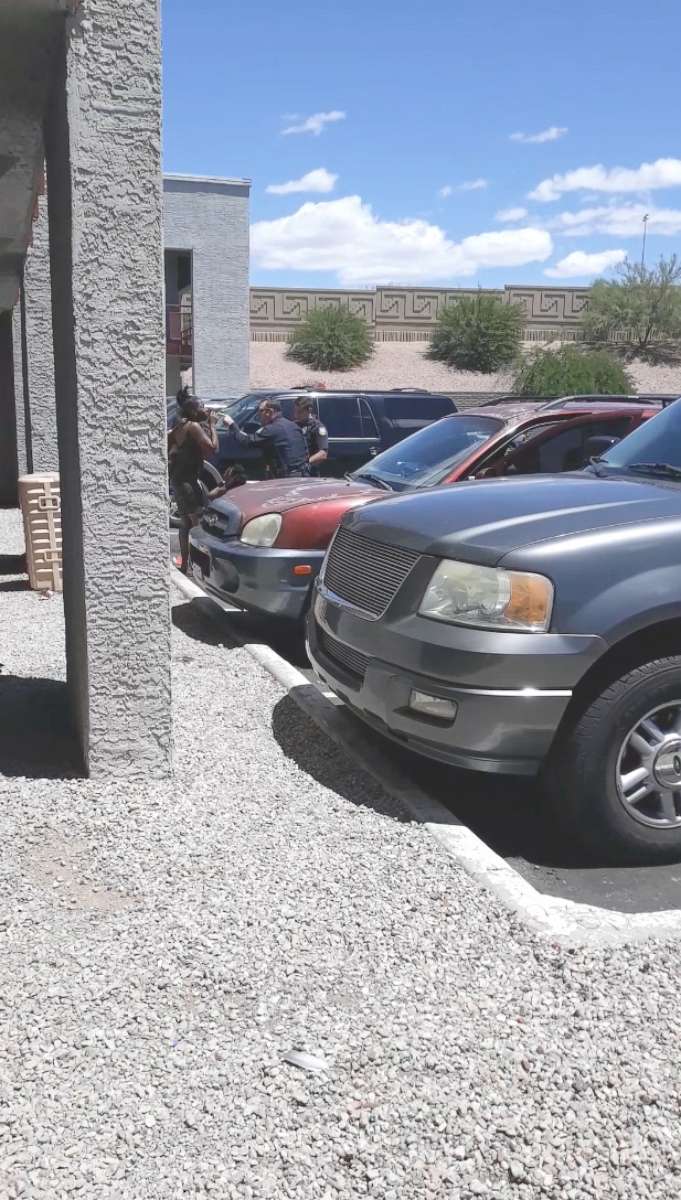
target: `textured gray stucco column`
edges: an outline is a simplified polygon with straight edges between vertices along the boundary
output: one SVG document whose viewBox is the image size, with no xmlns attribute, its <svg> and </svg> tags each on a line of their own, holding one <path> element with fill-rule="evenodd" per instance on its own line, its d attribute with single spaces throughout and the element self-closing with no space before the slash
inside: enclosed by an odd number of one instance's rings
<svg viewBox="0 0 681 1200">
<path fill-rule="evenodd" d="M 30 412 L 33 471 L 50 471 L 58 469 L 57 430 L 55 396 L 47 199 L 42 195 L 38 202 L 38 210 L 33 226 L 32 244 L 26 258 L 23 283 L 26 329 L 26 381 Z"/>
<path fill-rule="evenodd" d="M 0 505 L 13 507 L 17 502 L 17 481 L 18 473 L 16 423 L 16 410 L 14 385 L 12 315 L 9 311 L 0 313 Z"/>
<path fill-rule="evenodd" d="M 73 713 L 91 775 L 114 778 L 166 776 L 171 760 L 169 566 L 165 445 L 164 355 L 162 284 L 160 138 L 160 45 L 157 0 L 84 0 L 68 20 L 45 126 L 48 187 L 55 372 L 63 517 L 67 674 Z"/>
<path fill-rule="evenodd" d="M 249 387 L 249 182 L 244 180 L 222 180 L 166 175 L 164 179 L 164 244 L 166 249 L 192 251 L 193 344 L 193 389 L 199 395 L 217 397 L 243 394 Z"/>
<path fill-rule="evenodd" d="M 33 471 L 30 408 L 28 382 L 25 307 L 22 289 L 17 303 L 12 311 L 12 335 L 17 457 L 19 475 Z"/>
</svg>

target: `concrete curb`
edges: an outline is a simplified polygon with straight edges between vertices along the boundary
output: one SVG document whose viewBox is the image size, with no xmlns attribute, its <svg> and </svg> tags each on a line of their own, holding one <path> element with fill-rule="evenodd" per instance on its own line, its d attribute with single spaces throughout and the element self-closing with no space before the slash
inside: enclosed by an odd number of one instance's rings
<svg viewBox="0 0 681 1200">
<path fill-rule="evenodd" d="M 411 781 L 407 784 L 388 753 L 348 711 L 326 699 L 315 685 L 268 646 L 246 642 L 230 629 L 229 638 L 238 644 L 285 689 L 291 698 L 311 720 L 333 740 L 342 744 L 348 753 L 399 803 L 415 822 L 422 824 L 448 854 L 470 875 L 490 891 L 532 930 L 562 944 L 597 946 L 630 944 L 655 937 L 659 939 L 681 938 L 681 911 L 673 910 L 639 914 L 621 913 L 542 894 L 443 806 Z M 196 584 L 172 567 L 172 584 L 189 600 L 198 600 L 207 619 L 222 622 L 225 614 L 241 611 L 208 595 Z"/>
</svg>

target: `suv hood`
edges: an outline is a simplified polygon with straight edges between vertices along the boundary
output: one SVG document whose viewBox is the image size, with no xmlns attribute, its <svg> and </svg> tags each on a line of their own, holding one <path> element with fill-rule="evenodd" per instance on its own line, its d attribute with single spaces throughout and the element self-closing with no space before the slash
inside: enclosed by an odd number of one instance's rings
<svg viewBox="0 0 681 1200">
<path fill-rule="evenodd" d="M 468 561 L 492 566 L 508 554 L 536 543 L 593 533 L 595 542 L 608 540 L 608 530 L 649 520 L 681 518 L 681 488 L 664 480 L 615 476 L 600 478 L 586 473 L 555 476 L 539 476 L 471 482 L 412 494 L 356 509 L 344 521 L 345 526 L 364 536 L 439 557 L 464 557 Z"/>
</svg>

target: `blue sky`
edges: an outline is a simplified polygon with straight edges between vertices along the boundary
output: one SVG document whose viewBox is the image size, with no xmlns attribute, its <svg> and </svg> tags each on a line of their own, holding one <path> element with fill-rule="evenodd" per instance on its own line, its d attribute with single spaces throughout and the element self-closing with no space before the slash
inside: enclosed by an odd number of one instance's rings
<svg viewBox="0 0 681 1200">
<path fill-rule="evenodd" d="M 162 0 L 164 51 L 164 169 L 171 172 L 252 178 L 252 282 L 283 286 L 366 287 L 382 283 L 481 286 L 528 282 L 580 285 L 611 269 L 625 256 L 640 257 L 643 213 L 649 213 L 647 260 L 676 251 L 681 241 L 681 125 L 679 119 L 681 8 L 679 1 L 589 0 L 514 4 L 507 0 L 434 0 L 424 3 L 347 0 L 334 6 L 308 0 L 230 4 L 222 0 Z"/>
</svg>

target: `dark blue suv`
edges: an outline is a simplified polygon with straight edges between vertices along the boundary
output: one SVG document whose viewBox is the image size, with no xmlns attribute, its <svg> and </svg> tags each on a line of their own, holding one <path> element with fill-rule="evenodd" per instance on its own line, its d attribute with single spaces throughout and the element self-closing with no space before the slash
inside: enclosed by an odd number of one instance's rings
<svg viewBox="0 0 681 1200">
<path fill-rule="evenodd" d="M 224 407 L 244 432 L 254 432 L 258 429 L 257 408 L 264 398 L 272 398 L 279 402 L 286 417 L 292 418 L 295 399 L 302 395 L 312 399 L 315 414 L 329 433 L 329 455 L 322 473 L 327 476 L 342 477 L 417 430 L 457 410 L 454 403 L 448 395 L 416 390 L 369 391 L 347 390 L 324 391 L 308 389 L 272 390 L 253 391 Z M 264 456 L 258 448 L 240 446 L 227 430 L 218 427 L 220 447 L 215 460 L 220 469 L 233 462 L 242 462 L 250 478 L 262 478 L 265 470 Z"/>
</svg>

